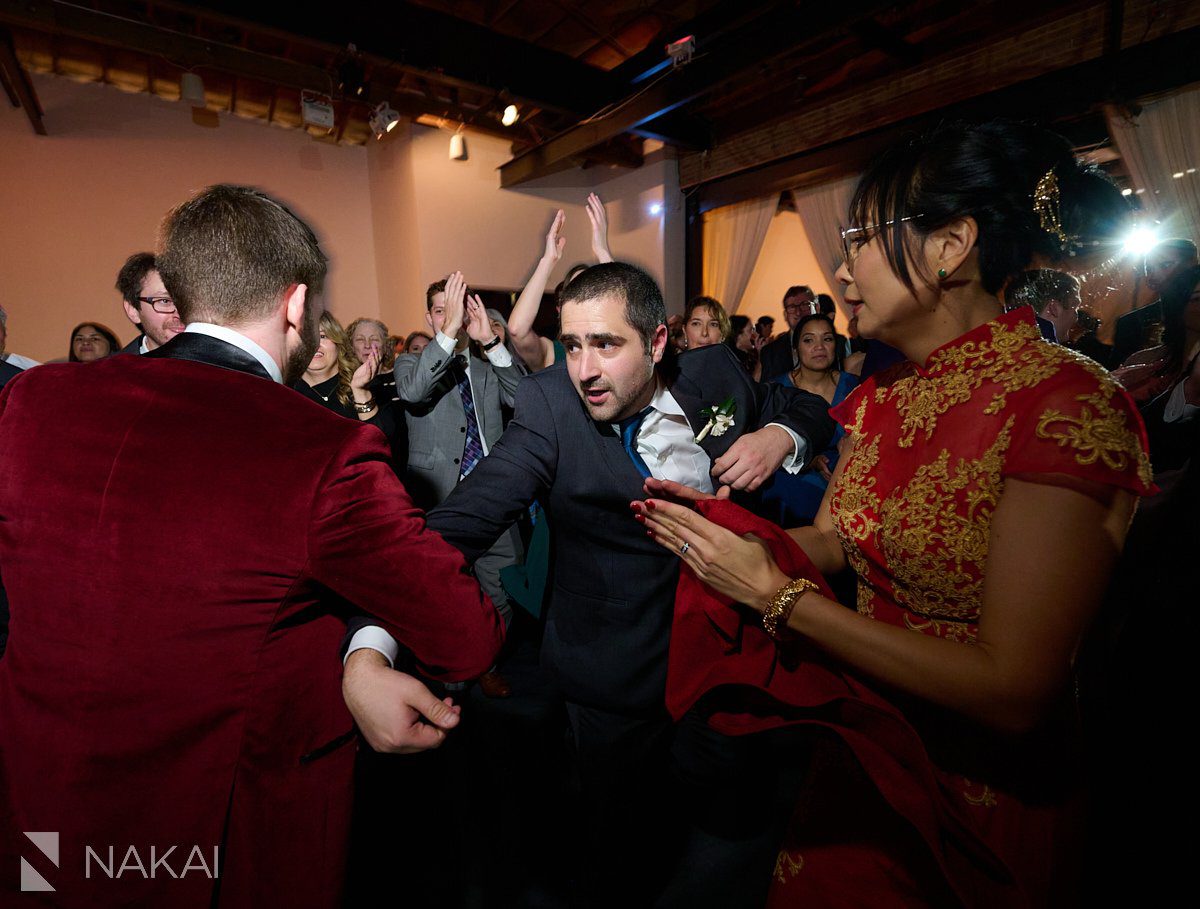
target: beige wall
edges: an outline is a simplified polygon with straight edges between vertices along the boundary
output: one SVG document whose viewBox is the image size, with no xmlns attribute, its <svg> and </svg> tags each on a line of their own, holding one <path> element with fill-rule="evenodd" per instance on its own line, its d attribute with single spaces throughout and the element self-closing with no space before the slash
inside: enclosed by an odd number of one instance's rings
<svg viewBox="0 0 1200 909">
<path fill-rule="evenodd" d="M 511 157 L 506 141 L 467 133 L 468 161 L 448 159 L 449 132 L 403 123 L 383 141 L 363 149 L 316 142 L 305 134 L 221 114 L 217 128 L 198 127 L 184 104 L 55 77 L 33 77 L 46 111 L 47 138 L 34 135 L 22 110 L 2 107 L 0 116 L 0 274 L 3 304 L 10 314 L 9 350 L 43 360 L 66 356 L 70 327 L 88 318 L 105 322 L 125 341 L 136 334 L 123 315 L 113 284 L 121 263 L 133 251 L 153 249 L 162 215 L 199 188 L 218 181 L 256 185 L 287 202 L 314 227 L 331 259 L 327 304 L 344 322 L 360 315 L 381 317 L 396 334 L 423 326 L 424 288 L 453 269 L 463 270 L 469 282 L 481 287 L 521 288 L 542 253 L 546 231 L 558 207 L 567 210 L 567 250 L 551 284 L 574 262 L 591 260 L 588 222 L 583 205 L 589 191 L 596 190 L 608 205 L 613 255 L 643 266 L 662 283 L 669 307 L 677 312 L 683 304 L 683 208 L 675 162 L 659 149 L 637 170 L 601 167 L 571 170 L 507 191 L 499 189 L 498 166 Z M 660 214 L 649 213 L 654 202 L 664 206 Z"/>
<path fill-rule="evenodd" d="M 739 309 L 740 313 L 755 319 L 762 315 L 772 315 L 777 321 L 776 330 L 782 330 L 782 299 L 784 291 L 791 285 L 806 284 L 817 293 L 831 293 L 827 280 L 818 263 L 798 214 L 787 210 L 777 213 L 773 219 Z M 838 320 L 845 321 L 839 309 Z M 840 294 L 833 294 L 834 298 L 840 302 Z"/>
<path fill-rule="evenodd" d="M 331 309 L 342 318 L 379 312 L 365 149 L 320 144 L 305 134 L 221 114 L 216 129 L 194 125 L 188 106 L 142 94 L 126 94 L 107 86 L 75 83 L 59 77 L 33 76 L 50 136 L 35 136 L 22 110 L 3 105 L 0 115 L 0 247 L 1 301 L 9 313 L 9 350 L 42 360 L 66 356 L 70 328 L 87 318 L 105 322 L 126 342 L 136 334 L 123 313 L 113 284 L 120 265 L 131 252 L 154 247 L 157 227 L 164 213 L 199 188 L 218 181 L 255 185 L 287 202 L 314 227 L 332 261 L 327 295 Z"/>
<path fill-rule="evenodd" d="M 633 171 L 613 168 L 575 169 L 507 191 L 499 188 L 498 167 L 510 158 L 509 143 L 489 136 L 467 133 L 468 161 L 454 161 L 448 155 L 450 132 L 403 122 L 392 134 L 369 148 L 368 157 L 382 317 L 396 333 L 423 326 L 424 288 L 454 270 L 461 270 L 469 283 L 479 287 L 521 289 L 544 251 L 544 237 L 558 208 L 566 211 L 566 250 L 550 281 L 551 289 L 573 263 L 592 260 L 589 224 L 584 207 L 588 192 L 595 190 L 606 203 L 610 220 L 609 243 L 615 258 L 640 264 L 662 284 L 669 303 L 680 300 L 683 292 L 683 217 L 675 164 L 660 153 L 650 156 L 643 167 Z M 659 215 L 649 213 L 654 202 L 664 206 Z"/>
</svg>

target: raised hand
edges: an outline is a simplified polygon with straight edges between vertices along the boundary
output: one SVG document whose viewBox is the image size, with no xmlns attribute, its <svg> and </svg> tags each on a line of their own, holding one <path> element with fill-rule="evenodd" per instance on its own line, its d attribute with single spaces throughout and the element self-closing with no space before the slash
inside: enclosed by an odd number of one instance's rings
<svg viewBox="0 0 1200 909">
<path fill-rule="evenodd" d="M 590 193 L 586 203 L 586 209 L 592 230 L 591 244 L 593 252 L 599 263 L 606 263 L 614 261 L 609 249 L 607 237 L 608 224 L 606 211 L 603 203 L 595 193 Z"/>
<path fill-rule="evenodd" d="M 466 291 L 466 285 L 462 273 L 456 271 L 447 277 L 445 294 L 443 332 L 447 336 L 453 338 L 457 336 L 464 322 L 464 299 Z"/>
<path fill-rule="evenodd" d="M 466 300 L 466 328 L 468 336 L 473 340 L 481 344 L 490 343 L 496 336 L 493 330 L 484 305 L 477 295 L 473 295 Z"/>
<path fill-rule="evenodd" d="M 565 247 L 566 239 L 560 235 L 565 221 L 565 212 L 561 209 L 558 210 L 546 237 L 545 251 L 542 260 L 555 263 L 560 259 Z"/>
<path fill-rule="evenodd" d="M 368 354 L 366 358 L 355 371 L 350 382 L 352 389 L 359 390 L 365 390 L 372 380 L 379 374 L 382 361 L 380 352 L 373 348 Z"/>
</svg>

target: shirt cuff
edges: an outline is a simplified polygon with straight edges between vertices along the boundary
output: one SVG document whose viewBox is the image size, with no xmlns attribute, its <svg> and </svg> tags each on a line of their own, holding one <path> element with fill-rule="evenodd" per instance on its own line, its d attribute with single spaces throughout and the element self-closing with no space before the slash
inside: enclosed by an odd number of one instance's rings
<svg viewBox="0 0 1200 909">
<path fill-rule="evenodd" d="M 446 354 L 453 354 L 457 346 L 457 340 L 446 335 L 440 331 L 435 334 L 435 340 Z"/>
<path fill-rule="evenodd" d="M 510 367 L 513 363 L 512 354 L 502 342 L 490 350 L 484 352 L 487 358 L 492 365 L 498 368 Z"/>
<path fill-rule="evenodd" d="M 766 426 L 775 426 L 781 428 L 791 437 L 794 447 L 794 451 L 780 466 L 790 474 L 798 474 L 805 466 L 807 445 L 806 441 L 790 428 L 780 423 L 770 423 Z"/>
<path fill-rule="evenodd" d="M 1200 410 L 1200 406 L 1187 403 L 1185 390 L 1186 378 L 1174 387 L 1169 397 L 1163 413 L 1163 421 L 1171 423 L 1188 421 L 1194 418 Z"/>
<path fill-rule="evenodd" d="M 390 666 L 394 667 L 395 660 L 398 655 L 398 646 L 395 640 L 382 628 L 378 626 L 366 626 L 358 631 L 352 636 L 343 661 L 343 665 L 353 651 L 364 649 L 372 649 L 384 655 Z"/>
</svg>

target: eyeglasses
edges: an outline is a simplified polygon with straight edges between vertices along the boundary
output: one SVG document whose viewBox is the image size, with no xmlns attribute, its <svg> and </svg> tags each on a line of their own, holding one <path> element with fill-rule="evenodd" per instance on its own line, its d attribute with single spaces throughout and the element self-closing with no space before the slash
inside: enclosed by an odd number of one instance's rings
<svg viewBox="0 0 1200 909">
<path fill-rule="evenodd" d="M 844 259 L 847 269 L 851 269 L 858 250 L 876 236 L 880 230 L 897 224 L 917 220 L 923 215 L 915 215 L 887 221 L 880 225 L 870 225 L 859 227 L 844 228 L 840 230 L 842 248 Z"/>
<path fill-rule="evenodd" d="M 176 307 L 172 299 L 168 297 L 137 297 L 138 301 L 151 306 L 157 313 L 166 314 L 176 312 Z"/>
</svg>

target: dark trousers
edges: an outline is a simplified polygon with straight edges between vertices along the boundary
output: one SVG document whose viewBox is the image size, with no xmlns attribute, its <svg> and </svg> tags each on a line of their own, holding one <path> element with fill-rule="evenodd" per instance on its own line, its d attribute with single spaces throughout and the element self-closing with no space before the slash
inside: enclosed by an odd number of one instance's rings
<svg viewBox="0 0 1200 909">
<path fill-rule="evenodd" d="M 693 710 L 675 725 L 667 715 L 638 719 L 569 703 L 567 707 L 582 801 L 584 829 L 579 857 L 582 903 L 595 906 L 714 907 L 760 907 L 764 904 L 782 834 L 793 810 L 809 752 L 804 734 L 788 729 L 737 737 L 724 736 L 708 727 L 701 710 Z"/>
</svg>

